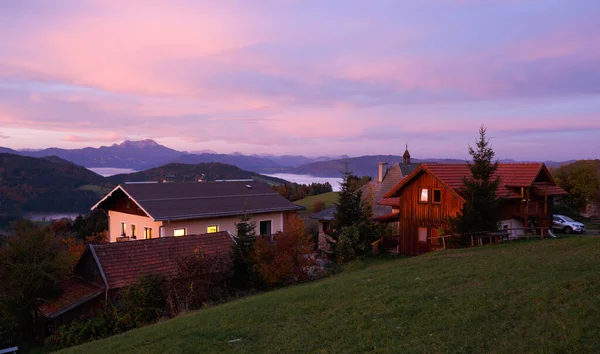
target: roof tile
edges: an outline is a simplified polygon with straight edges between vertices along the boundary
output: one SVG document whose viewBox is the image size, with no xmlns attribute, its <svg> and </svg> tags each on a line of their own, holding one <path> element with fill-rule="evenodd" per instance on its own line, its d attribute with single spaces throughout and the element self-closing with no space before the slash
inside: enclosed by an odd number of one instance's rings
<svg viewBox="0 0 600 354">
<path fill-rule="evenodd" d="M 176 237 L 166 237 L 153 239 L 95 245 L 91 246 L 96 254 L 110 289 L 122 288 L 136 282 L 140 276 L 155 273 L 171 276 L 177 271 L 178 261 L 181 257 L 192 255 L 195 251 L 200 251 L 207 255 L 216 255 L 228 257 L 234 244 L 229 232 L 218 232 L 214 233 Z"/>
</svg>

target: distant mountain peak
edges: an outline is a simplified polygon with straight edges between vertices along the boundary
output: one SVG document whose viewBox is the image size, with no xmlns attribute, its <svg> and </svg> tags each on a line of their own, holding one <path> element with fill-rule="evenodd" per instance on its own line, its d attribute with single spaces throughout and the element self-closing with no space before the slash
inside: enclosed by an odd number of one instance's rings
<svg viewBox="0 0 600 354">
<path fill-rule="evenodd" d="M 143 140 L 136 141 L 130 140 L 126 140 L 122 143 L 117 145 L 118 144 L 112 145 L 114 146 L 125 147 L 144 148 L 161 146 L 153 140 L 151 139 L 145 139 Z"/>
</svg>

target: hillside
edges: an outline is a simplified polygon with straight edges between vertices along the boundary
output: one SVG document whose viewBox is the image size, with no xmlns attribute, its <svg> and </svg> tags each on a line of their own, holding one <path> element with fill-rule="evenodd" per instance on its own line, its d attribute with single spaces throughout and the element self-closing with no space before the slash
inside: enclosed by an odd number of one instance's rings
<svg viewBox="0 0 600 354">
<path fill-rule="evenodd" d="M 600 238 L 576 237 L 567 239 L 524 242 L 433 253 L 418 257 L 375 261 L 356 271 L 348 271 L 328 279 L 247 298 L 195 312 L 167 321 L 64 351 L 68 353 L 260 352 L 313 353 L 396 352 L 598 352 L 600 348 L 600 296 L 600 262 Z"/>
<path fill-rule="evenodd" d="M 31 212 L 81 212 L 86 211 L 98 200 L 98 194 L 80 187 L 87 185 L 101 185 L 106 183 L 103 177 L 83 167 L 61 159 L 57 157 L 35 158 L 11 154 L 0 154 L 0 224 L 14 218 L 22 213 Z"/>
<path fill-rule="evenodd" d="M 109 182 L 115 185 L 126 182 L 157 181 L 161 181 L 165 179 L 175 182 L 193 182 L 201 179 L 208 181 L 223 179 L 254 179 L 269 183 L 279 184 L 286 182 L 280 179 L 261 175 L 254 172 L 246 171 L 232 165 L 221 163 L 204 163 L 194 164 L 170 163 L 163 166 L 128 174 L 122 174 L 111 176 L 106 178 Z"/>
<path fill-rule="evenodd" d="M 173 163 L 135 173 L 118 175 L 105 178 L 83 167 L 55 156 L 40 158 L 36 158 L 12 154 L 0 154 L 0 228 L 27 213 L 85 213 L 106 193 L 119 183 L 138 181 L 161 181 L 166 178 L 170 181 L 197 181 L 201 176 L 205 180 L 230 179 L 253 179 L 272 184 L 278 184 L 286 182 L 280 179 L 261 175 L 254 172 L 245 171 L 235 166 L 219 163 L 207 163 L 191 165 Z"/>
</svg>

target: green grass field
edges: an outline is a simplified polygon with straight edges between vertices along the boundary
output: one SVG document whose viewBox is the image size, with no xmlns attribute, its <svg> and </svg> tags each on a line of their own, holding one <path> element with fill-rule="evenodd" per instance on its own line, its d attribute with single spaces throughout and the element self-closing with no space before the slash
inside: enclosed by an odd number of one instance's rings
<svg viewBox="0 0 600 354">
<path fill-rule="evenodd" d="M 74 353 L 284 352 L 289 353 L 319 352 L 324 353 L 391 352 L 599 352 L 600 345 L 600 238 L 586 237 L 571 237 L 556 240 L 528 241 L 458 250 L 448 250 L 411 258 L 381 258 L 352 264 L 342 273 L 324 280 L 258 295 L 184 315 L 174 319 L 67 350 Z"/>
<path fill-rule="evenodd" d="M 313 213 L 313 204 L 317 201 L 325 201 L 325 208 L 329 208 L 334 206 L 334 205 L 338 200 L 338 192 L 329 192 L 309 197 L 293 202 L 306 208 L 305 210 L 299 212 L 299 217 L 304 219 L 308 219 Z"/>
<path fill-rule="evenodd" d="M 105 186 L 95 185 L 84 185 L 76 189 L 82 190 L 86 190 L 91 191 L 101 196 L 103 196 L 110 192 L 113 189 Z"/>
</svg>

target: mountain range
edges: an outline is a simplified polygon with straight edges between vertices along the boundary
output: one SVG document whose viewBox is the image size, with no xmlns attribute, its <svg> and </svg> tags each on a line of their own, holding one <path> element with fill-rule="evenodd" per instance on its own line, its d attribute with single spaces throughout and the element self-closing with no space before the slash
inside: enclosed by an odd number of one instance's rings
<svg viewBox="0 0 600 354">
<path fill-rule="evenodd" d="M 0 147 L 0 153 L 9 153 L 38 158 L 49 156 L 56 156 L 60 158 L 88 168 L 106 167 L 117 168 L 125 168 L 139 171 L 157 167 L 170 163 L 197 164 L 215 162 L 233 165 L 243 170 L 265 174 L 286 173 L 308 175 L 319 177 L 340 177 L 346 163 L 353 173 L 360 176 L 364 175 L 375 176 L 378 162 L 386 162 L 390 163 L 402 161 L 402 157 L 398 155 L 369 155 L 357 157 L 340 156 L 336 157 L 323 156 L 319 157 L 309 157 L 298 155 L 245 155 L 240 153 L 226 154 L 221 154 L 208 150 L 192 153 L 172 149 L 159 144 L 152 140 L 148 139 L 139 141 L 127 141 L 109 146 L 102 146 L 98 148 L 88 147 L 80 149 L 71 149 L 51 148 L 39 150 L 16 150 Z M 412 163 L 429 162 L 464 162 L 464 160 L 448 159 L 413 159 Z M 572 161 L 562 162 L 546 161 L 547 166 L 554 167 Z"/>
<path fill-rule="evenodd" d="M 8 153 L 0 153 L 0 229 L 11 221 L 28 214 L 67 213 L 87 213 L 91 206 L 118 184 L 128 182 L 162 181 L 166 180 L 176 182 L 195 182 L 201 179 L 207 181 L 223 179 L 253 179 L 275 184 L 287 182 L 280 179 L 261 175 L 255 172 L 246 171 L 234 166 L 221 163 L 204 163 L 192 165 L 177 163 L 173 163 L 134 173 L 103 177 L 84 167 L 56 156 L 38 158 Z"/>
</svg>

